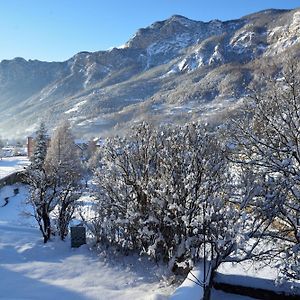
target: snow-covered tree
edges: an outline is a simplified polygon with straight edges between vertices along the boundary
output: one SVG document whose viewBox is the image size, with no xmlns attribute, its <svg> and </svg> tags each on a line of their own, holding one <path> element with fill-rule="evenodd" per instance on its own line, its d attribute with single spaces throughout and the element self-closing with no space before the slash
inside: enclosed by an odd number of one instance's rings
<svg viewBox="0 0 300 300">
<path fill-rule="evenodd" d="M 5 145 L 5 144 L 1 137 L 0 138 L 0 159 L 1 161 L 4 155 L 4 153 L 3 149 Z"/>
<path fill-rule="evenodd" d="M 50 144 L 45 161 L 46 168 L 48 169 L 48 172 L 53 173 L 61 184 L 64 184 L 64 181 L 76 180 L 79 178 L 81 166 L 78 149 L 75 143 L 73 135 L 71 130 L 70 125 L 67 121 L 63 121 L 56 129 L 53 133 Z"/>
<path fill-rule="evenodd" d="M 39 128 L 36 132 L 34 145 L 34 149 L 33 154 L 30 159 L 31 163 L 31 168 L 38 169 L 42 169 L 46 156 L 47 152 L 48 142 L 47 130 L 44 123 L 42 122 L 41 121 Z"/>
<path fill-rule="evenodd" d="M 47 130 L 44 123 L 42 122 L 39 127 L 36 133 L 34 151 L 32 157 L 30 158 L 31 164 L 26 171 L 26 181 L 30 187 L 30 191 L 28 201 L 32 206 L 34 211 L 34 216 L 37 221 L 43 237 L 45 243 L 50 239 L 51 233 L 51 227 L 50 214 L 56 206 L 54 182 L 52 178 L 50 178 L 45 170 L 44 166 L 44 162 L 46 157 L 48 142 Z"/>
<path fill-rule="evenodd" d="M 57 211 L 57 227 L 58 233 L 62 240 L 65 238 L 68 233 L 68 226 L 72 218 L 76 204 L 76 200 L 80 197 L 81 183 L 81 164 L 77 147 L 68 122 L 62 122 L 54 132 L 50 144 L 45 161 L 45 169 L 49 177 L 55 178 L 57 205 L 56 209 Z"/>
<path fill-rule="evenodd" d="M 37 145 L 31 167 L 26 171 L 26 180 L 30 187 L 30 193 L 27 201 L 33 206 L 34 216 L 38 223 L 44 239 L 45 244 L 50 238 L 52 233 L 54 233 L 54 229 L 51 223 L 53 219 L 56 223 L 59 236 L 64 239 L 68 232 L 68 226 L 74 212 L 76 201 L 80 195 L 80 162 L 72 134 L 67 122 L 58 127 L 54 133 L 46 155 L 45 154 L 45 146 L 44 139 L 45 133 L 42 125 L 37 136 Z"/>
<path fill-rule="evenodd" d="M 263 234 L 277 242 L 273 249 L 273 261 L 280 270 L 283 277 L 300 280 L 300 155 L 300 67 L 295 60 L 288 60 L 284 65 L 280 72 L 269 78 L 264 77 L 261 81 L 263 88 L 251 92 L 252 101 L 245 112 L 245 116 L 233 124 L 232 129 L 234 133 L 231 143 L 233 151 L 232 160 L 241 166 L 241 170 L 253 179 L 252 188 L 245 199 L 244 205 L 250 207 L 257 219 L 272 223 L 268 231 Z"/>
<path fill-rule="evenodd" d="M 99 216 L 103 218 L 103 237 L 107 240 L 114 244 L 118 244 L 125 249 L 144 249 L 148 247 L 140 237 L 139 231 L 143 223 L 147 218 L 149 211 L 149 207 L 148 198 L 145 192 L 150 173 L 154 171 L 151 165 L 155 159 L 155 154 L 156 148 L 153 144 L 152 133 L 152 129 L 147 124 L 143 124 L 134 131 L 132 136 L 128 138 L 116 138 L 107 140 L 98 164 L 97 174 L 97 178 L 99 189 Z"/>
<path fill-rule="evenodd" d="M 57 204 L 56 189 L 56 183 L 55 178 L 49 176 L 45 170 L 44 166 L 42 166 L 38 169 L 28 168 L 26 174 L 26 181 L 30 188 L 29 197 L 28 195 L 27 202 L 33 206 L 34 216 L 37 221 L 45 243 L 51 238 L 52 231 L 51 224 L 51 219 L 50 214 L 55 208 Z"/>
<path fill-rule="evenodd" d="M 169 256 L 169 265 L 175 269 L 179 266 L 185 265 L 191 268 L 195 262 L 202 261 L 204 277 L 202 284 L 205 292 L 204 299 L 208 299 L 216 271 L 220 264 L 226 262 L 239 262 L 266 254 L 268 250 L 260 251 L 258 247 L 262 240 L 262 236 L 268 225 L 265 223 L 259 234 L 256 234 L 257 229 L 263 226 L 261 221 L 256 221 L 251 213 L 245 211 L 241 205 L 242 195 L 230 163 L 229 163 L 218 131 L 213 131 L 208 127 L 197 123 L 173 128 L 164 132 L 164 137 L 161 141 L 162 147 L 158 153 L 160 165 L 157 171 L 158 176 L 148 185 L 148 195 L 153 195 L 154 202 L 158 202 L 159 206 L 154 206 L 154 213 L 160 211 L 155 220 L 161 220 L 160 228 L 168 228 L 167 234 L 160 233 L 155 245 L 164 244 Z"/>
<path fill-rule="evenodd" d="M 238 262 L 258 255 L 256 250 L 264 230 L 258 235 L 253 234 L 262 224 L 241 208 L 241 197 L 238 193 L 239 189 L 233 187 L 231 172 L 219 135 L 200 124 L 193 124 L 155 129 L 144 123 L 134 128 L 131 135 L 126 138 L 116 138 L 107 140 L 98 164 L 96 178 L 98 185 L 98 208 L 97 215 L 101 220 L 101 239 L 124 249 L 133 249 L 148 254 L 158 260 L 164 260 L 175 273 L 180 268 L 191 269 L 195 262 L 202 260 L 204 264 L 205 279 L 203 285 L 206 291 L 210 290 L 215 271 L 223 261 Z"/>
</svg>

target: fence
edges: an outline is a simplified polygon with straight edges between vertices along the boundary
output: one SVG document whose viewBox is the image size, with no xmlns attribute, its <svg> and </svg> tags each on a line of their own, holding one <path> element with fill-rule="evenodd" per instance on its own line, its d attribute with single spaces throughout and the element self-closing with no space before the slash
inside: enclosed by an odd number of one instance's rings
<svg viewBox="0 0 300 300">
<path fill-rule="evenodd" d="M 218 273 L 217 274 L 213 284 L 214 288 L 228 293 L 241 295 L 257 299 L 268 300 L 300 300 L 300 294 L 293 294 L 293 290 L 289 284 L 285 284 L 285 288 L 280 287 L 275 285 L 273 280 L 264 279 L 260 278 L 255 278 L 247 276 L 231 275 L 226 275 Z"/>
</svg>

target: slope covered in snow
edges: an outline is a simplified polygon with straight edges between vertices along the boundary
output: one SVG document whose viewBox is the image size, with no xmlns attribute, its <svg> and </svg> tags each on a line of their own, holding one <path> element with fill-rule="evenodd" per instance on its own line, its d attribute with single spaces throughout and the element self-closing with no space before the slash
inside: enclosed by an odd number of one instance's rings
<svg viewBox="0 0 300 300">
<path fill-rule="evenodd" d="M 24 166 L 25 168 L 27 166 L 29 162 L 27 157 L 17 156 L 19 157 L 5 157 L 0 160 L 0 179 L 9 175 L 15 172 L 24 170 Z"/>
</svg>

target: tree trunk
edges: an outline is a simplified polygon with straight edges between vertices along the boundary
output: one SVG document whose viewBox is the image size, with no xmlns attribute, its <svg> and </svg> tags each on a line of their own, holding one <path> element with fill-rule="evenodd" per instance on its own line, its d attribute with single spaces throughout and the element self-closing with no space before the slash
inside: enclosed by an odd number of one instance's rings
<svg viewBox="0 0 300 300">
<path fill-rule="evenodd" d="M 212 271 L 210 274 L 210 276 L 209 281 L 207 285 L 205 285 L 204 290 L 203 296 L 203 300 L 210 300 L 211 292 L 211 291 L 213 287 L 213 280 L 215 276 L 215 271 Z"/>
<path fill-rule="evenodd" d="M 49 238 L 47 235 L 43 234 L 44 242 L 44 243 L 48 243 L 46 242 L 50 239 Z"/>
<path fill-rule="evenodd" d="M 44 240 L 44 243 L 48 243 L 47 242 L 50 238 L 51 234 L 50 219 L 50 218 L 45 208 L 44 207 L 42 217 L 43 225 L 42 232 Z"/>
<path fill-rule="evenodd" d="M 64 201 L 59 209 L 58 227 L 59 235 L 61 239 L 61 240 L 65 240 L 65 239 L 68 234 L 68 227 L 74 211 L 74 207 L 71 207 L 75 204 L 73 202 L 69 201 Z"/>
</svg>

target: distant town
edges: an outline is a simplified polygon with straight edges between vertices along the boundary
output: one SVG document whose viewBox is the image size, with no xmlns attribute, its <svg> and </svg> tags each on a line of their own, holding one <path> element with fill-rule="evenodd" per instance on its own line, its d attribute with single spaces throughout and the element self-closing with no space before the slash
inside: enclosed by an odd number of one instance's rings
<svg viewBox="0 0 300 300">
<path fill-rule="evenodd" d="M 34 136 L 30 136 L 25 139 L 0 139 L 0 159 L 7 157 L 24 156 L 30 158 L 32 154 L 34 147 Z M 79 151 L 81 152 L 81 156 L 85 156 L 84 155 L 86 151 L 90 151 L 94 152 L 103 142 L 101 138 L 95 138 L 88 141 L 80 139 L 76 139 L 75 142 L 77 146 Z M 50 137 L 49 140 L 50 142 Z"/>
</svg>

